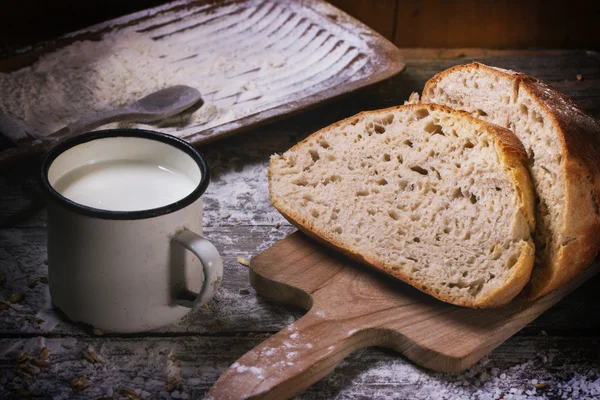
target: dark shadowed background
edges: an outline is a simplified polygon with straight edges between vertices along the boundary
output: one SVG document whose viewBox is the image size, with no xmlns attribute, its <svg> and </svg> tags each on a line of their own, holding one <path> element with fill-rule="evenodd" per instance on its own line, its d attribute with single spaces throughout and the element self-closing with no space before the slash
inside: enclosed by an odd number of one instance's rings
<svg viewBox="0 0 600 400">
<path fill-rule="evenodd" d="M 359 19 L 391 40 L 399 47 L 479 47 L 504 49 L 509 48 L 555 48 L 600 49 L 600 1 L 585 0 L 407 0 L 331 0 L 333 4 Z M 160 0 L 50 0 L 8 0 L 2 2 L 3 7 L 0 13 L 0 30 L 1 44 L 5 47 L 18 47 L 47 39 L 109 19 L 165 3 Z"/>
</svg>

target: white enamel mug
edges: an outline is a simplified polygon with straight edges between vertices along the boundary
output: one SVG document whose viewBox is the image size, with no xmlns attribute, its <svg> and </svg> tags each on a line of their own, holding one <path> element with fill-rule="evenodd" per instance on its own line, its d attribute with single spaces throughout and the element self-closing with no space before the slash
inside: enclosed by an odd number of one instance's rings
<svg viewBox="0 0 600 400">
<path fill-rule="evenodd" d="M 48 260 L 50 292 L 53 304 L 73 321 L 84 323 L 109 332 L 139 332 L 154 329 L 177 321 L 192 309 L 208 303 L 222 280 L 223 268 L 221 259 L 215 247 L 202 236 L 202 196 L 210 181 L 209 169 L 203 156 L 189 144 L 173 136 L 137 129 L 116 129 L 87 133 L 60 143 L 47 154 L 42 165 L 42 183 L 50 198 L 48 206 Z M 153 190 L 140 196 L 131 195 L 134 185 L 119 187 L 109 179 L 91 180 L 96 175 L 84 173 L 92 168 L 97 173 L 107 173 L 103 168 L 119 168 L 114 182 L 120 182 L 139 167 L 155 164 L 160 171 L 160 179 L 145 188 Z M 177 196 L 175 183 L 170 177 L 191 181 L 188 192 L 182 198 L 173 198 L 165 205 L 162 196 Z M 78 175 L 79 192 L 74 192 L 62 181 Z M 134 183 L 149 183 L 144 180 L 155 175 L 135 175 Z M 144 204 L 159 205 L 144 210 Z"/>
</svg>

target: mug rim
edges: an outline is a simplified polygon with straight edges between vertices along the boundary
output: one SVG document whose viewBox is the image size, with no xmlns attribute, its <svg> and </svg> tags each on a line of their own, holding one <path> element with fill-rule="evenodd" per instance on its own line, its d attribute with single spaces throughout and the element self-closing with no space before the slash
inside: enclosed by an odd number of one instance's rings
<svg viewBox="0 0 600 400">
<path fill-rule="evenodd" d="M 203 154 L 191 145 L 178 137 L 154 131 L 131 128 L 116 128 L 89 132 L 64 140 L 53 147 L 44 157 L 41 168 L 41 175 L 42 185 L 49 196 L 67 209 L 82 215 L 94 218 L 114 220 L 136 220 L 157 217 L 177 211 L 190 205 L 202 196 L 208 186 L 210 179 L 210 170 Z M 191 193 L 175 202 L 159 207 L 145 210 L 123 211 L 105 210 L 84 205 L 68 199 L 53 188 L 48 179 L 48 172 L 53 162 L 66 151 L 78 145 L 96 140 L 116 137 L 132 137 L 153 140 L 171 145 L 184 152 L 194 160 L 200 169 L 201 175 L 200 181 L 196 187 Z"/>
</svg>

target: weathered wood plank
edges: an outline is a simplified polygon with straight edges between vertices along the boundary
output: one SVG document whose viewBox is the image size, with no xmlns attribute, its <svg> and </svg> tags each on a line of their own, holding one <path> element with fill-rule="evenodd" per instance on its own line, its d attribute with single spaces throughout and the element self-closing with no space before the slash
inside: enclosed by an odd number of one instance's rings
<svg viewBox="0 0 600 400">
<path fill-rule="evenodd" d="M 213 241 L 223 256 L 225 268 L 224 283 L 207 309 L 194 310 L 179 323 L 154 331 L 153 335 L 168 334 L 239 332 L 251 331 L 274 332 L 288 325 L 301 315 L 303 311 L 277 304 L 257 296 L 248 281 L 248 269 L 237 262 L 237 256 L 249 259 L 296 230 L 292 226 L 286 225 L 278 227 L 235 225 L 206 228 L 204 234 Z M 5 299 L 15 292 L 25 292 L 23 300 L 6 311 L 0 311 L 0 334 L 39 334 L 84 335 L 84 330 L 58 318 L 51 308 L 47 286 L 39 282 L 33 288 L 27 287 L 30 279 L 47 275 L 46 256 L 46 231 L 42 228 L 29 229 L 0 229 L 0 271 L 7 273 L 7 280 L 0 288 L 0 298 Z M 596 276 L 525 328 L 524 334 L 537 334 L 543 330 L 551 334 L 564 335 L 572 331 L 576 334 L 600 335 L 600 318 L 589 318 L 594 315 L 600 315 L 600 302 L 590 301 L 600 289 L 600 276 Z M 248 289 L 250 294 L 239 294 L 240 289 Z M 37 323 L 31 318 L 42 318 L 44 322 Z"/>
<path fill-rule="evenodd" d="M 368 0 L 331 0 L 330 3 L 339 8 L 378 32 L 390 41 L 394 41 L 394 26 L 396 22 L 396 12 L 398 0 L 380 0 L 375 2 Z"/>
<path fill-rule="evenodd" d="M 120 389 L 130 389 L 143 398 L 202 398 L 221 373 L 238 358 L 265 338 L 263 337 L 205 337 L 190 336 L 175 338 L 148 338 L 142 341 L 136 338 L 0 338 L 0 397 L 5 398 L 24 389 L 48 398 L 90 399 L 118 395 Z M 498 399 L 501 392 L 508 399 L 527 394 L 532 399 L 570 397 L 574 399 L 591 399 L 600 396 L 600 352 L 597 339 L 582 337 L 569 338 L 557 337 L 514 337 L 464 373 L 456 374 L 435 373 L 415 366 L 394 352 L 375 348 L 359 350 L 346 359 L 340 366 L 298 398 L 306 400 L 340 398 L 362 398 L 461 399 L 465 398 Z M 49 349 L 48 366 L 44 368 L 32 368 L 32 378 L 15 375 L 16 358 L 20 352 L 26 352 L 33 358 L 38 358 L 43 346 Z M 164 388 L 168 376 L 180 378 L 181 388 L 169 394 Z M 93 365 L 82 357 L 89 345 L 103 360 Z M 72 390 L 71 380 L 84 376 L 89 385 L 81 391 Z"/>
<path fill-rule="evenodd" d="M 396 14 L 397 25 L 394 43 L 398 46 L 450 47 L 463 46 L 502 48 L 555 47 L 584 48 L 597 48 L 600 44 L 594 30 L 595 22 L 594 17 L 598 12 L 598 3 L 590 1 L 569 2 L 562 0 L 541 1 L 531 0 L 517 2 L 506 0 L 498 0 L 487 2 L 472 0 L 401 0 Z"/>
</svg>

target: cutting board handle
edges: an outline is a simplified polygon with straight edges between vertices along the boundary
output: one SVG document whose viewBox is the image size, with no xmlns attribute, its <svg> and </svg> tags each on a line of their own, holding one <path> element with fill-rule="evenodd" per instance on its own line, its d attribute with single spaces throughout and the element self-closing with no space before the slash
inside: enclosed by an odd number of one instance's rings
<svg viewBox="0 0 600 400">
<path fill-rule="evenodd" d="M 291 325 L 271 337 L 239 358 L 218 380 L 212 388 L 207 398 L 216 400 L 231 399 L 287 399 L 304 390 L 330 372 L 347 356 L 354 351 L 371 344 L 364 340 L 364 331 L 349 331 L 343 328 L 343 323 L 328 319 L 325 313 L 313 308 L 309 313 Z"/>
</svg>

